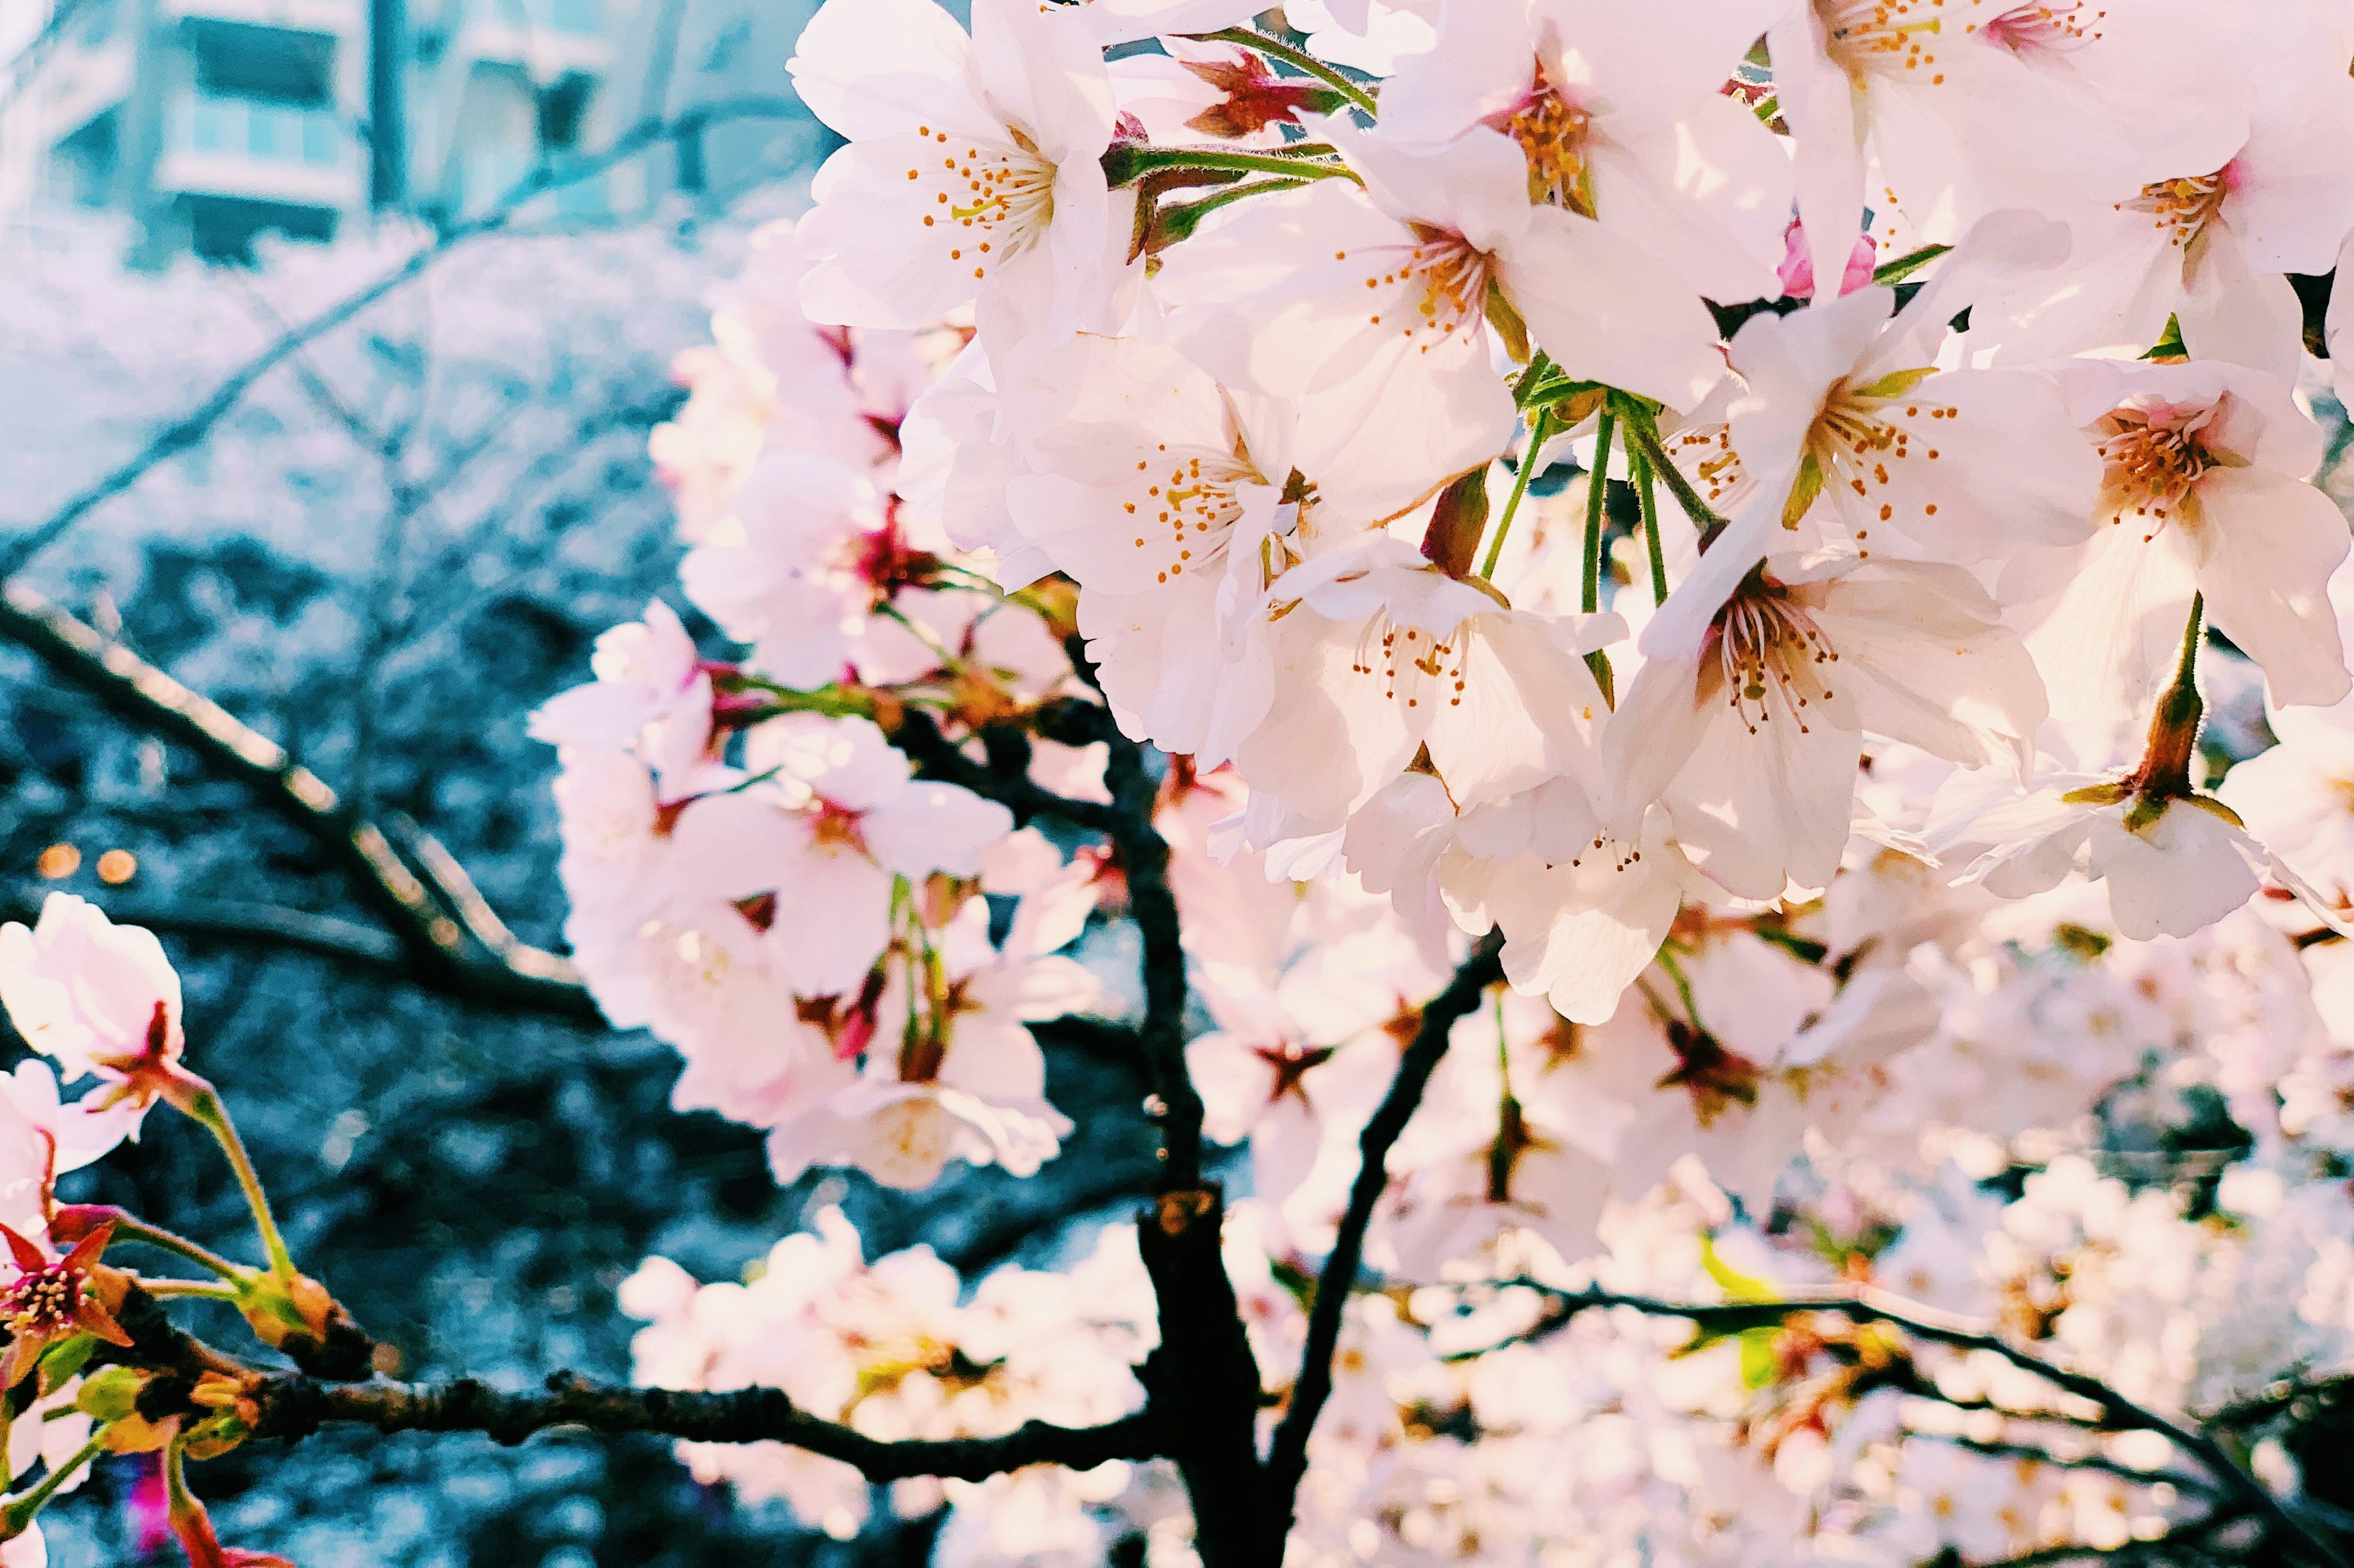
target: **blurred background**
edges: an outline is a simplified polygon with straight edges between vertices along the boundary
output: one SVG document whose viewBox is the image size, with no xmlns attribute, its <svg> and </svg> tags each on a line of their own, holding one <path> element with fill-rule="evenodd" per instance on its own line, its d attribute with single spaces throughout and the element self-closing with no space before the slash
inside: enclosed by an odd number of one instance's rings
<svg viewBox="0 0 2354 1568">
<path fill-rule="evenodd" d="M 1053 1248 L 1057 1213 L 1118 1205 L 1149 1181 L 1140 1079 L 1054 1035 L 1051 1094 L 1083 1128 L 1044 1175 L 1024 1184 L 968 1171 L 915 1203 L 824 1174 L 779 1192 L 753 1131 L 667 1108 L 675 1055 L 643 1036 L 613 1034 L 562 984 L 513 982 L 496 918 L 524 944 L 561 948 L 550 754 L 524 732 L 533 707 L 586 674 L 590 640 L 673 583 L 677 552 L 647 438 L 683 401 L 673 361 L 710 340 L 709 306 L 758 222 L 789 211 L 831 141 L 792 99 L 785 65 L 810 0 L 0 0 L 0 569 L 14 595 L 0 614 L 0 915 L 27 920 L 57 888 L 157 929 L 186 979 L 191 1059 L 224 1088 L 297 1247 L 415 1377 L 466 1372 L 521 1387 L 558 1368 L 626 1379 L 629 1330 L 612 1290 L 649 1252 L 729 1278 L 821 1202 L 842 1202 L 877 1253 L 924 1241 L 967 1271 Z M 659 1443 L 555 1435 L 509 1451 L 475 1437 L 319 1438 L 292 1457 L 260 1444 L 197 1472 L 228 1539 L 268 1543 L 309 1568 L 350 1564 L 833 1563 L 925 1561 L 934 1522 L 836 1543 L 695 1485 Z M 250 1252 L 238 1193 L 209 1148 L 159 1115 L 141 1145 L 69 1180 L 69 1198 L 122 1203 L 241 1255 Z M 59 1567 L 178 1559 L 143 1531 L 141 1461 L 118 1461 L 43 1520 Z M 307 809 L 235 754 L 262 736 L 333 788 L 334 810 Z M 227 709 L 193 729 L 155 701 L 152 668 Z M 385 833 L 374 865 L 348 849 L 356 821 Z"/>
</svg>

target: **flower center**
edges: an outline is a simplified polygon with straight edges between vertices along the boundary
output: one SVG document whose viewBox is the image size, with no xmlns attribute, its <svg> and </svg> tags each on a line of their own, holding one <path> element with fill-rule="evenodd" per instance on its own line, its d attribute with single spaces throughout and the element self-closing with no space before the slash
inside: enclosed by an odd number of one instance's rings
<svg viewBox="0 0 2354 1568">
<path fill-rule="evenodd" d="M 1513 109 L 1489 122 L 1520 144 L 1527 164 L 1530 201 L 1557 206 L 1588 217 L 1596 217 L 1595 199 L 1585 150 L 1593 122 L 1592 116 L 1568 99 L 1558 88 L 1548 80 L 1540 61 L 1530 90 Z"/>
<path fill-rule="evenodd" d="M 2137 197 L 2115 204 L 2117 211 L 2132 210 L 2151 215 L 2154 228 L 2166 235 L 2168 246 L 2183 252 L 2186 281 L 2199 264 L 2211 221 L 2217 217 L 2230 192 L 2229 167 L 2204 175 L 2178 177 L 2146 185 Z"/>
<path fill-rule="evenodd" d="M 2231 466 L 2230 460 L 2207 447 L 2200 438 L 2222 405 L 2185 408 L 2156 399 L 2136 399 L 2111 410 L 2092 427 L 2094 444 L 2105 465 L 2101 495 L 2101 512 L 2113 523 L 2123 523 L 2129 515 L 2146 527 L 2146 543 L 2177 518 L 2197 521 L 2197 484 L 2212 466 Z"/>
<path fill-rule="evenodd" d="M 1414 626 L 1398 627 L 1383 615 L 1368 621 L 1351 667 L 1352 674 L 1382 677 L 1385 700 L 1399 702 L 1401 677 L 1405 683 L 1404 706 L 1417 710 L 1426 695 L 1437 700 L 1426 683 L 1440 682 L 1448 707 L 1460 707 L 1466 688 L 1466 663 L 1471 631 L 1467 622 L 1443 639 Z"/>
<path fill-rule="evenodd" d="M 1750 482 L 1737 450 L 1731 444 L 1729 424 L 1686 428 L 1669 440 L 1670 454 L 1711 507 L 1722 513 L 1729 513 L 1746 493 Z"/>
<path fill-rule="evenodd" d="M 77 1274 L 58 1265 L 27 1273 L 0 1294 L 0 1318 L 12 1334 L 19 1338 L 48 1336 L 68 1330 L 74 1323 L 82 1291 L 82 1281 Z"/>
<path fill-rule="evenodd" d="M 1928 44 L 1942 29 L 1935 10 L 1940 0 L 1816 0 L 1817 13 L 1823 26 L 1829 57 L 1861 88 L 1870 75 L 1897 77 L 1926 70 L 1933 84 L 1942 84 L 1944 75 L 1935 69 L 1936 58 Z"/>
<path fill-rule="evenodd" d="M 1729 1050 L 1709 1033 L 1681 1020 L 1666 1020 L 1667 1039 L 1679 1065 L 1658 1082 L 1660 1088 L 1681 1086 L 1691 1095 L 1697 1120 L 1704 1128 L 1734 1105 L 1755 1106 L 1761 1073 L 1757 1065 Z"/>
<path fill-rule="evenodd" d="M 1331 1047 L 1308 1047 L 1288 1041 L 1278 1046 L 1255 1046 L 1254 1053 L 1273 1073 L 1273 1080 L 1268 1097 L 1270 1105 L 1288 1095 L 1298 1096 L 1304 1103 L 1306 1097 L 1302 1085 L 1307 1074 L 1331 1058 L 1335 1050 Z"/>
<path fill-rule="evenodd" d="M 1376 295 L 1376 307 L 1367 318 L 1373 326 L 1394 325 L 1408 342 L 1419 342 L 1420 352 L 1426 353 L 1440 341 L 1473 334 L 1485 323 L 1493 258 L 1454 231 L 1423 224 L 1413 224 L 1415 245 L 1381 247 L 1383 255 L 1404 254 L 1394 266 L 1365 274 L 1364 286 Z M 1349 253 L 1342 250 L 1335 259 L 1345 260 Z"/>
<path fill-rule="evenodd" d="M 1778 708 L 1801 734 L 1812 733 L 1804 710 L 1835 694 L 1822 681 L 1820 668 L 1840 658 L 1808 611 L 1777 587 L 1745 588 L 1732 598 L 1717 617 L 1718 675 L 1727 694 L 1727 702 L 1754 736 Z"/>
<path fill-rule="evenodd" d="M 1011 145 L 983 137 L 958 136 L 923 125 L 917 132 L 934 145 L 913 161 L 906 178 L 918 188 L 923 227 L 933 234 L 949 263 L 970 266 L 974 280 L 984 280 L 989 267 L 1040 240 L 1052 219 L 1055 167 L 1019 130 L 1008 127 Z"/>
<path fill-rule="evenodd" d="M 2072 51 L 2101 37 L 2099 25 L 2106 16 L 2105 9 L 2087 11 L 2081 0 L 2041 0 L 2038 3 L 2018 5 L 1986 22 L 1970 24 L 1965 30 L 1978 32 L 1985 39 L 2023 57 Z"/>
<path fill-rule="evenodd" d="M 1935 423 L 1959 419 L 1958 408 L 1915 396 L 1916 387 L 1935 372 L 1925 366 L 1886 374 L 1859 387 L 1843 377 L 1830 387 L 1806 437 L 1797 480 L 1784 507 L 1783 525 L 1795 529 L 1818 495 L 1833 483 L 1843 486 L 1870 509 L 1875 495 L 1888 491 L 1894 480 L 1891 465 L 1939 461 L 1942 450 L 1926 440 L 1916 450 L 1912 443 L 1911 422 L 1925 418 Z M 1893 520 L 1894 503 L 1882 498 L 1877 505 L 1877 521 Z M 1851 531 L 1860 545 L 1870 537 L 1870 521 L 1856 523 Z M 1934 517 L 1936 504 L 1926 503 L 1924 514 Z"/>
<path fill-rule="evenodd" d="M 1139 525 L 1131 547 L 1166 558 L 1156 577 L 1161 584 L 1182 576 L 1189 566 L 1202 571 L 1219 556 L 1244 508 L 1235 492 L 1245 484 L 1267 482 L 1242 452 L 1222 453 L 1207 449 L 1171 452 L 1164 443 L 1158 454 L 1168 466 L 1156 470 L 1152 459 L 1139 459 L 1137 473 L 1145 482 L 1142 495 L 1122 503 L 1124 514 Z"/>
<path fill-rule="evenodd" d="M 811 830 L 812 842 L 820 845 L 835 846 L 866 852 L 863 832 L 863 813 L 821 797 Z"/>
</svg>

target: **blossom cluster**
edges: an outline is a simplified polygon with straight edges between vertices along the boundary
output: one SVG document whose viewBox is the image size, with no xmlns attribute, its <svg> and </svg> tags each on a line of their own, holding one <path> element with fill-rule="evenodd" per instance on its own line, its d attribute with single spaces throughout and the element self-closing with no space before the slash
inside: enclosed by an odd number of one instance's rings
<svg viewBox="0 0 2354 1568">
<path fill-rule="evenodd" d="M 803 101 L 843 138 L 799 220 L 765 229 L 653 450 L 678 499 L 685 602 L 606 634 L 591 683 L 550 702 L 574 953 L 610 1019 L 652 1029 L 685 1059 L 675 1101 L 763 1128 L 779 1180 L 834 1164 L 913 1189 L 957 1160 L 1034 1172 L 1066 1132 L 1029 1023 L 1128 1004 L 1106 973 L 1137 864 L 1089 836 L 1123 812 L 1164 842 L 1197 1022 L 1185 1068 L 1253 1196 L 1229 1272 L 1293 1279 L 1331 1245 L 1358 1172 L 1358 1140 L 1448 975 L 1491 930 L 1506 981 L 1463 1020 L 1388 1164 L 1365 1255 L 1395 1291 L 1358 1304 L 1294 1538 L 1309 1562 L 1441 1559 L 1603 1538 L 1663 1561 L 1764 1559 L 1801 1535 L 1877 1562 L 2115 1543 L 2181 1516 L 2159 1457 L 2005 1467 L 2013 1418 L 1912 1433 L 1925 1391 L 1983 1402 L 1990 1368 L 1938 1351 L 1895 1381 L 1866 1329 L 1710 1344 L 1639 1314 L 1582 1314 L 1538 1337 L 1511 1315 L 1593 1281 L 1690 1298 L 1864 1281 L 2049 1340 L 2170 1409 L 2344 1361 L 2354 1026 L 2338 942 L 2354 906 L 2349 526 L 2325 488 L 2327 366 L 2354 304 L 2310 298 L 2354 238 L 2354 14 L 2331 0 L 2196 6 L 2166 0 L 1699 0 L 1666 13 L 1584 0 L 1304 0 L 1260 21 L 1242 0 L 973 1 L 970 32 L 929 0 L 828 0 L 792 61 Z M 813 1407 L 895 1431 L 999 1431 L 1040 1410 L 974 1352 L 946 1277 L 909 1254 L 866 1267 L 836 1224 L 742 1289 L 642 1274 L 643 1375 L 692 1387 L 829 1377 Z M 2103 1172 L 2093 1109 L 2192 1088 L 2217 1098 L 2254 1150 L 2209 1196 Z M 889 1278 L 887 1318 L 937 1314 L 917 1395 L 876 1395 L 828 1293 Z M 848 1480 L 819 1461 L 694 1452 L 693 1463 L 831 1528 L 860 1518 Z M 1288 1389 L 1299 1305 L 1278 1283 L 1245 1302 L 1272 1400 Z M 1158 1491 L 1127 1475 L 1011 1507 L 1044 1533 Z M 1562 1424 L 1608 1420 L 1644 1459 L 1562 1474 Z M 2254 1277 L 2296 1306 L 2230 1321 Z"/>
<path fill-rule="evenodd" d="M 1152 1297 L 1129 1232 L 1105 1231 L 1095 1255 L 1061 1273 L 1007 1268 L 990 1275 L 968 1296 L 958 1272 L 922 1245 L 867 1263 L 856 1231 L 835 1208 L 815 1215 L 813 1233 L 786 1236 L 737 1283 L 699 1284 L 668 1259 L 651 1259 L 621 1287 L 622 1310 L 648 1323 L 635 1337 L 637 1380 L 661 1388 L 782 1388 L 799 1407 L 883 1440 L 1000 1435 L 1032 1418 L 1083 1426 L 1127 1414 L 1143 1400 L 1131 1369 L 1156 1342 Z M 893 1486 L 889 1504 L 899 1516 L 919 1519 L 952 1500 L 964 1511 L 974 1551 L 987 1556 L 991 1533 L 1020 1540 L 998 1549 L 1003 1562 L 1067 1552 L 1073 1562 L 1100 1562 L 1106 1545 L 1094 1513 L 1140 1482 L 1117 1459 L 1085 1474 L 1039 1465 L 979 1483 L 912 1479 Z M 783 1500 L 802 1523 L 848 1540 L 867 1522 L 871 1499 L 867 1480 L 852 1466 L 779 1444 L 680 1444 L 679 1456 L 700 1481 L 728 1483 L 744 1502 Z"/>
<path fill-rule="evenodd" d="M 981 5 L 970 37 L 928 0 L 822 8 L 793 63 L 805 99 L 845 137 L 801 221 L 764 231 L 653 450 L 679 495 L 685 598 L 741 653 L 712 660 L 665 605 L 599 642 L 596 683 L 549 703 L 535 724 L 560 748 L 572 946 L 609 1016 L 671 1039 L 690 1064 L 678 1097 L 769 1128 L 779 1175 L 836 1161 L 915 1186 L 954 1156 L 1032 1171 L 1058 1139 L 1024 1022 L 1087 1006 L 1091 981 L 1057 952 L 1119 901 L 1118 865 L 1065 853 L 892 743 L 910 725 L 976 768 L 1012 727 L 1029 781 L 1062 800 L 1105 803 L 1101 747 L 1063 745 L 1037 715 L 1099 699 L 1125 736 L 1182 759 L 1159 802 L 1187 911 L 1198 991 L 1222 1027 L 1194 1047 L 1223 1137 L 1251 1130 L 1250 1072 L 1279 1108 L 1341 1098 L 1470 937 L 1495 926 L 1525 1034 L 1625 1087 L 1579 1085 L 1576 1150 L 1607 1166 L 1622 1137 L 1670 1159 L 1641 1103 L 1671 1085 L 1752 1181 L 1770 1176 L 1805 1132 L 2009 1115 L 1982 1097 L 2036 1037 L 1993 1019 L 2044 980 L 1999 901 L 2098 884 L 2086 928 L 2137 939 L 2197 931 L 2263 893 L 2296 893 L 2324 926 L 2344 906 L 2332 776 L 2349 679 L 2328 580 L 2348 550 L 2345 521 L 2311 479 L 2326 439 L 2296 384 L 2302 320 L 2285 270 L 2325 270 L 2354 222 L 2354 188 L 2318 152 L 2354 110 L 2341 18 L 2317 4 L 2186 19 L 2166 6 L 1914 9 L 1711 3 L 1676 30 L 1559 0 L 1444 13 L 1374 5 L 1362 37 L 1309 28 L 1344 74 L 1286 46 L 1183 38 L 1107 61 L 1107 45 L 1246 20 L 1237 6 Z M 2208 793 L 2200 656 L 2260 678 L 2282 745 Z M 2117 1060 L 2055 1048 L 2030 1120 L 2080 1111 Z M 2120 123 L 2136 82 L 2205 83 Z"/>
</svg>

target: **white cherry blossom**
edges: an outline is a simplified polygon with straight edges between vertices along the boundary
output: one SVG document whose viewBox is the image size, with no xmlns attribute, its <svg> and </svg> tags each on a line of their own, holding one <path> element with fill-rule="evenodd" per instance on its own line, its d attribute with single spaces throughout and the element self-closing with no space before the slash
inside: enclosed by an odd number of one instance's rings
<svg viewBox="0 0 2354 1568">
<path fill-rule="evenodd" d="M 984 334 L 1013 334 L 1036 327 L 1088 325 L 1107 308 L 1113 270 L 1127 241 L 1126 224 L 1097 161 L 1112 137 L 1114 112 L 1108 79 L 1082 18 L 1021 0 L 975 0 L 970 37 L 932 0 L 828 0 L 802 31 L 791 66 L 796 89 L 815 115 L 849 139 L 815 177 L 814 209 L 796 228 L 796 245 L 813 264 L 801 283 L 801 303 L 813 320 L 855 326 L 917 327 L 974 300 Z"/>
</svg>

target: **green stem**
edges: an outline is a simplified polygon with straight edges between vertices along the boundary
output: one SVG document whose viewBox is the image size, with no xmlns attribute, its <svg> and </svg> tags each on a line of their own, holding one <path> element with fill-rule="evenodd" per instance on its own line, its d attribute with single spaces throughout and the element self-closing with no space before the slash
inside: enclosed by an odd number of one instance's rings
<svg viewBox="0 0 2354 1568">
<path fill-rule="evenodd" d="M 149 1295 L 160 1298 L 205 1298 L 237 1303 L 242 1301 L 244 1293 L 238 1286 L 232 1284 L 185 1279 L 135 1277 L 135 1283 Z"/>
<path fill-rule="evenodd" d="M 1596 445 L 1592 461 L 1585 503 L 1585 525 L 1581 609 L 1588 614 L 1598 610 L 1602 553 L 1602 540 L 1609 461 L 1617 422 L 1612 408 L 1606 404 L 1598 418 Z"/>
<path fill-rule="evenodd" d="M 196 1096 L 188 1112 L 215 1137 L 235 1172 L 249 1204 L 270 1262 L 270 1274 L 281 1279 L 292 1279 L 297 1273 L 261 1184 L 230 1118 L 216 1090 L 207 1087 Z"/>
<path fill-rule="evenodd" d="M 1534 350 L 1527 365 L 1515 380 L 1514 392 L 1516 406 L 1524 409 L 1538 400 L 1549 380 L 1559 379 L 1552 376 L 1554 366 L 1543 349 L 1540 347 Z"/>
<path fill-rule="evenodd" d="M 9 1499 L 0 1509 L 0 1531 L 5 1531 L 5 1539 L 14 1539 L 24 1534 L 39 1510 L 72 1476 L 103 1451 L 109 1426 L 95 1427 L 89 1441 L 62 1465 L 52 1467 L 38 1485 L 21 1498 Z"/>
<path fill-rule="evenodd" d="M 1259 52 L 1325 84 L 1370 117 L 1377 116 L 1377 101 L 1354 81 L 1324 62 L 1280 40 L 1245 27 L 1237 26 L 1195 37 L 1201 40 L 1230 43 Z"/>
<path fill-rule="evenodd" d="M 1125 143 L 1113 145 L 1102 157 L 1108 181 L 1115 189 L 1133 183 L 1140 175 L 1158 169 L 1177 169 L 1273 174 L 1299 179 L 1341 178 L 1357 182 L 1359 176 L 1343 165 L 1268 154 L 1250 154 L 1193 148 L 1153 148 Z"/>
<path fill-rule="evenodd" d="M 1190 238 L 1204 217 L 1226 205 L 1253 196 L 1298 188 L 1310 182 L 1307 176 L 1296 175 L 1287 177 L 1254 180 L 1228 186 L 1196 200 L 1161 207 L 1154 217 L 1148 249 L 1162 249 Z"/>
<path fill-rule="evenodd" d="M 1662 604 L 1668 593 L 1661 536 L 1651 462 L 1647 453 L 1638 446 L 1629 451 L 1630 464 L 1634 473 L 1641 524 L 1646 537 L 1650 577 L 1655 605 Z"/>
<path fill-rule="evenodd" d="M 149 1245 L 204 1268 L 231 1281 L 243 1281 L 254 1271 L 226 1259 L 186 1238 L 122 1213 L 111 1217 L 114 1227 L 112 1245 L 134 1243 Z"/>
<path fill-rule="evenodd" d="M 1684 1011 L 1686 1022 L 1695 1029 L 1705 1029 L 1699 1017 L 1691 984 L 1673 951 L 1664 944 L 1654 960 L 1670 977 Z"/>
<path fill-rule="evenodd" d="M 875 702 L 864 694 L 843 691 L 836 684 L 804 692 L 752 673 L 739 671 L 721 676 L 717 683 L 723 694 L 733 694 L 757 692 L 773 698 L 779 712 L 814 712 L 829 716 L 872 716 Z"/>
<path fill-rule="evenodd" d="M 1500 515 L 1481 567 L 1481 577 L 1492 580 L 1506 537 L 1532 477 L 1541 447 L 1549 435 L 1551 409 L 1540 408 L 1532 421 L 1528 441 L 1517 468 L 1514 484 Z"/>
<path fill-rule="evenodd" d="M 1705 550 L 1726 525 L 1727 520 L 1713 511 L 1691 485 L 1667 453 L 1653 421 L 1647 419 L 1630 420 L 1631 438 L 1649 461 L 1653 471 L 1676 498 L 1681 507 L 1702 532 L 1701 549 Z"/>
</svg>

